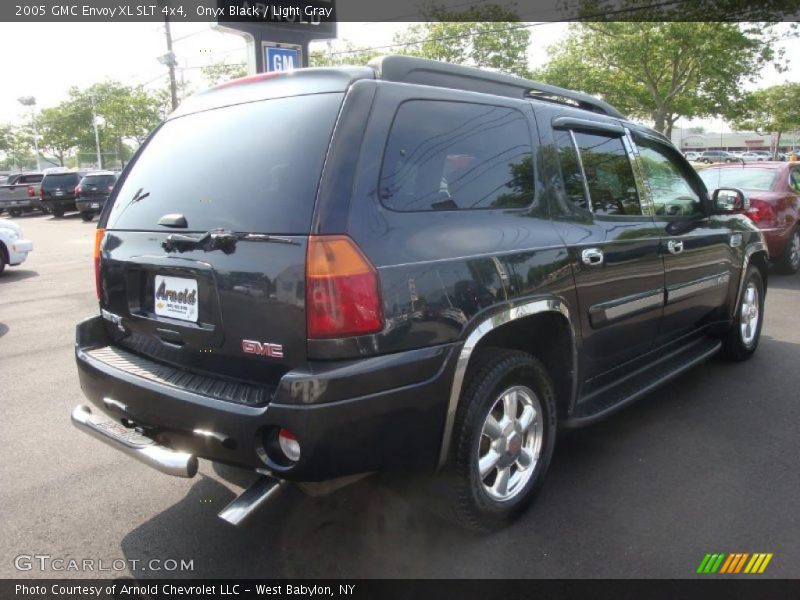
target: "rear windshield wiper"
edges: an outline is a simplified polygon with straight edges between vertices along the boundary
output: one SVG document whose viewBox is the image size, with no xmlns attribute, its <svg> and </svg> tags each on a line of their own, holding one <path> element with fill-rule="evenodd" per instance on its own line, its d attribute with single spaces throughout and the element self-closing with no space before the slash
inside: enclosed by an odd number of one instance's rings
<svg viewBox="0 0 800 600">
<path fill-rule="evenodd" d="M 169 252 L 174 251 L 181 252 L 198 249 L 202 249 L 207 252 L 216 250 L 220 250 L 227 254 L 234 253 L 237 241 L 249 241 L 299 244 L 299 242 L 288 237 L 277 236 L 255 233 L 239 233 L 221 229 L 213 229 L 197 237 L 184 234 L 175 233 L 168 235 L 162 243 L 162 247 Z"/>
</svg>

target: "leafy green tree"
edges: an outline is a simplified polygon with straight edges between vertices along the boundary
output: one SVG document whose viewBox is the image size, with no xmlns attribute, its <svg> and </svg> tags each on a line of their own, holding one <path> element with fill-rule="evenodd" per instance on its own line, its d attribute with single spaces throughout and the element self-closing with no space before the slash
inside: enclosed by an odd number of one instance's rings
<svg viewBox="0 0 800 600">
<path fill-rule="evenodd" d="M 33 153 L 33 136 L 29 127 L 8 124 L 0 126 L 0 150 L 5 156 L 5 164 L 6 168 L 28 168 L 35 165 L 35 157 Z"/>
<path fill-rule="evenodd" d="M 240 63 L 230 64 L 219 62 L 201 68 L 201 72 L 210 87 L 234 79 L 247 75 L 247 70 L 246 65 Z"/>
<path fill-rule="evenodd" d="M 688 22 L 605 22 L 574 24 L 566 39 L 551 49 L 552 59 L 534 77 L 545 82 L 599 95 L 633 117 L 652 120 L 655 129 L 670 136 L 673 123 L 679 118 L 719 115 L 729 118 L 738 112 L 744 97 L 743 83 L 756 81 L 762 67 L 768 63 L 784 69 L 783 57 L 773 49 L 778 36 L 773 27 L 763 24 Z"/>
<path fill-rule="evenodd" d="M 70 108 L 67 103 L 61 103 L 55 107 L 45 108 L 39 113 L 37 120 L 38 130 L 41 137 L 40 148 L 43 152 L 49 153 L 55 156 L 61 166 L 65 166 L 65 161 L 68 156 L 78 145 L 78 138 L 81 134 L 75 120 L 71 118 Z"/>
<path fill-rule="evenodd" d="M 347 64 L 364 65 L 375 57 L 387 54 L 402 54 L 454 63 L 494 69 L 523 76 L 529 75 L 527 51 L 530 41 L 530 32 L 513 11 L 496 5 L 472 7 L 462 11 L 452 11 L 433 5 L 424 10 L 423 15 L 429 22 L 414 24 L 395 35 L 389 47 L 373 49 L 356 47 L 350 42 L 346 43 L 344 49 L 338 50 L 333 44 L 329 44 L 327 50 L 314 50 L 310 56 L 310 66 L 331 66 Z"/>
<path fill-rule="evenodd" d="M 452 11 L 434 6 L 424 12 L 429 22 L 414 24 L 397 37 L 397 41 L 408 45 L 402 49 L 402 53 L 447 62 L 493 69 L 525 77 L 529 76 L 527 50 L 530 43 L 530 31 L 513 11 L 497 5 L 474 6 L 462 11 Z"/>
<path fill-rule="evenodd" d="M 742 129 L 753 130 L 761 135 L 776 134 L 772 149 L 773 154 L 777 153 L 781 143 L 781 137 L 784 132 L 800 129 L 800 83 L 790 82 L 755 91 L 749 94 L 745 102 L 746 107 L 742 116 L 734 122 L 736 127 Z"/>
</svg>

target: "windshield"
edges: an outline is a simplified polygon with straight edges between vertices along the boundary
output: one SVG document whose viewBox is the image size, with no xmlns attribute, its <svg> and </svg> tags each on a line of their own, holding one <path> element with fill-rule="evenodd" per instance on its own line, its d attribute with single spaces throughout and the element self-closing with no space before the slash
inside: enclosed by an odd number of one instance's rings
<svg viewBox="0 0 800 600">
<path fill-rule="evenodd" d="M 328 93 L 258 101 L 194 113 L 168 121 L 155 133 L 126 177 L 117 195 L 108 219 L 108 227 L 135 230 L 159 230 L 158 221 L 164 214 L 177 213 L 186 217 L 189 231 L 204 231 L 219 228 L 242 232 L 307 234 L 310 229 L 312 213 L 323 164 L 343 94 Z"/>
<path fill-rule="evenodd" d="M 777 171 L 771 169 L 732 167 L 730 168 L 705 169 L 698 171 L 707 188 L 711 190 L 722 187 L 733 187 L 749 190 L 770 191 L 777 175 Z"/>
</svg>

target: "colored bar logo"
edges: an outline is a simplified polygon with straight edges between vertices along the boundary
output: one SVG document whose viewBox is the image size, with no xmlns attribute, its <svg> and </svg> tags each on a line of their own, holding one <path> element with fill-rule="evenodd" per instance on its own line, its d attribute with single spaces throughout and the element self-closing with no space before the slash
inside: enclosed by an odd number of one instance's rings
<svg viewBox="0 0 800 600">
<path fill-rule="evenodd" d="M 760 574 L 764 572 L 767 566 L 773 557 L 773 553 L 707 553 L 696 570 L 697 574 Z"/>
</svg>

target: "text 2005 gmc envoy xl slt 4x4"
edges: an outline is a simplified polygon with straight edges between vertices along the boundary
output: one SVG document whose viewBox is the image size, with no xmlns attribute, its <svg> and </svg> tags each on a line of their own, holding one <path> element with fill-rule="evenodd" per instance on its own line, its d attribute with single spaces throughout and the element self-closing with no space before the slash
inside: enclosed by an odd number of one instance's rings
<svg viewBox="0 0 800 600">
<path fill-rule="evenodd" d="M 745 192 L 731 188 L 709 191 L 680 153 L 661 135 L 629 121 L 607 104 L 590 96 L 509 76 L 408 57 L 384 57 L 365 67 L 313 69 L 246 77 L 188 98 L 148 139 L 122 175 L 96 230 L 95 264 L 100 313 L 77 326 L 76 355 L 82 388 L 92 406 L 77 406 L 71 417 L 80 429 L 162 472 L 189 478 L 196 474 L 198 457 L 250 469 L 259 475 L 254 484 L 219 514 L 236 524 L 289 481 L 334 487 L 350 476 L 389 469 L 435 473 L 440 505 L 470 528 L 492 529 L 519 515 L 540 489 L 554 450 L 557 429 L 586 425 L 620 408 L 718 352 L 740 361 L 755 352 L 763 320 L 768 258 L 761 232 L 742 214 L 748 202 Z"/>
</svg>

